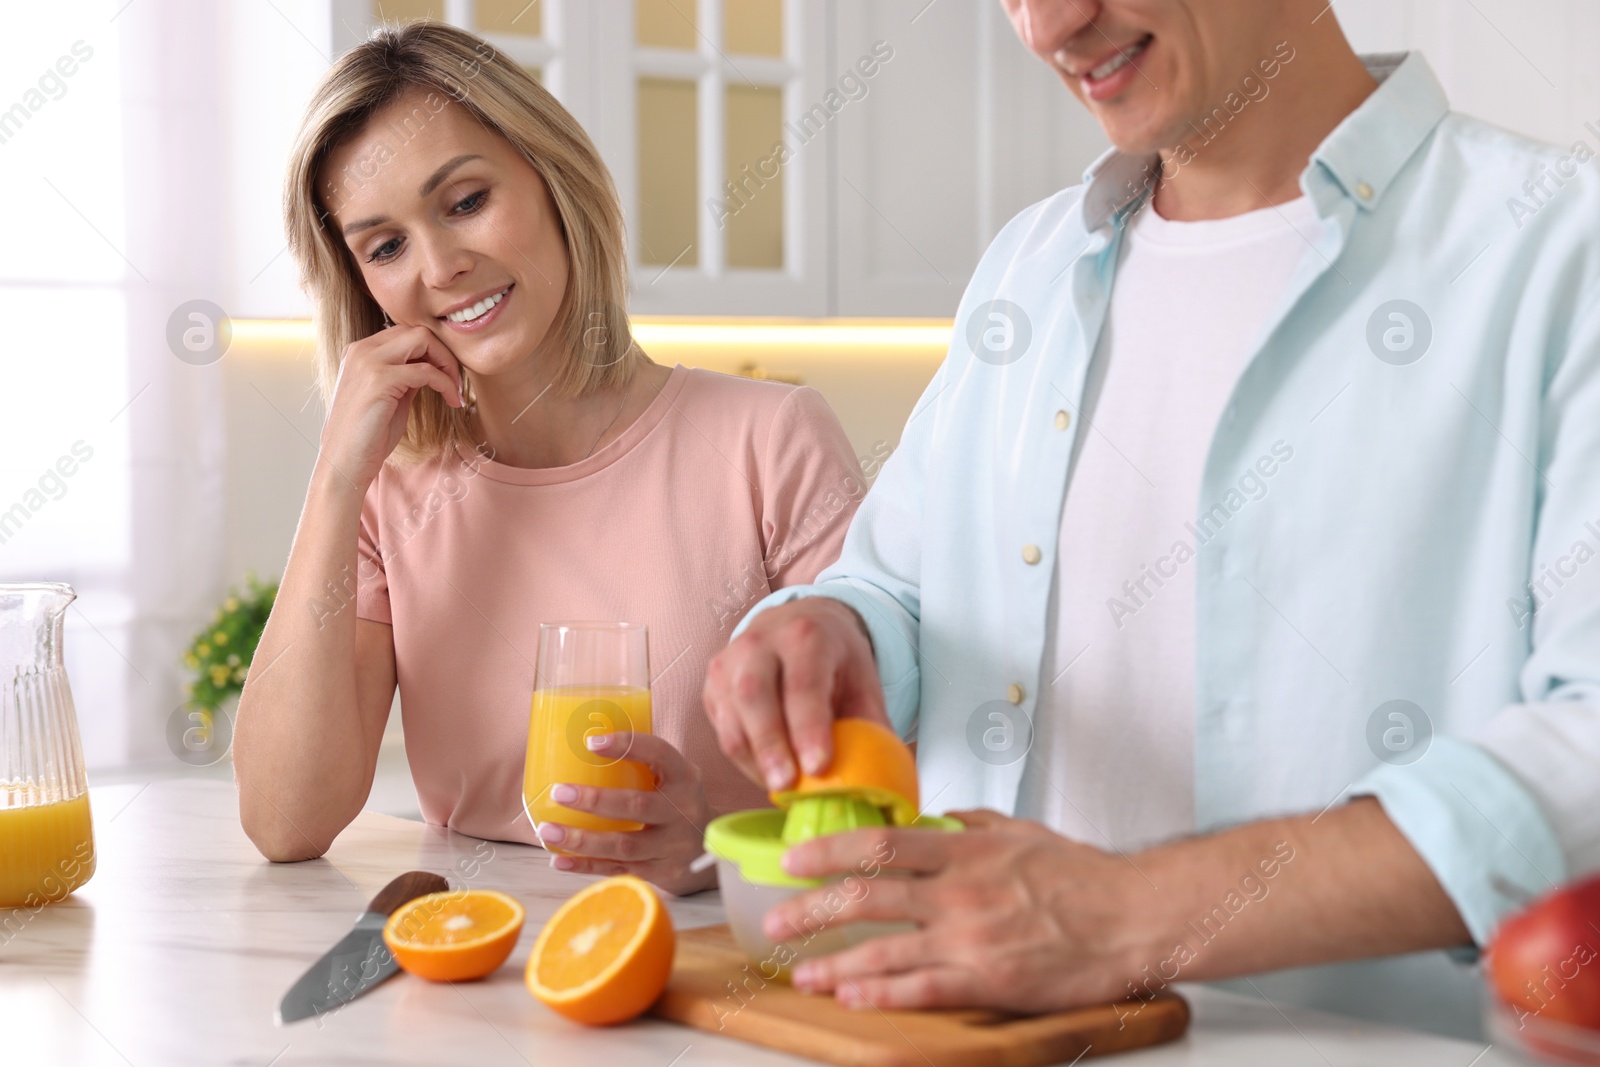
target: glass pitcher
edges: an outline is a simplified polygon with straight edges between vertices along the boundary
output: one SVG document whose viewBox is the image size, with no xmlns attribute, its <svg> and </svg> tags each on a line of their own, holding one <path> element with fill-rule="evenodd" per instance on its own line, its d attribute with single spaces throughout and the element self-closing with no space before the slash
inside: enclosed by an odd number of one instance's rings
<svg viewBox="0 0 1600 1067">
<path fill-rule="evenodd" d="M 0 907 L 36 907 L 64 898 L 93 876 L 95 859 L 85 767 L 79 731 L 64 664 L 62 642 L 64 613 L 76 594 L 63 583 L 0 584 Z"/>
</svg>

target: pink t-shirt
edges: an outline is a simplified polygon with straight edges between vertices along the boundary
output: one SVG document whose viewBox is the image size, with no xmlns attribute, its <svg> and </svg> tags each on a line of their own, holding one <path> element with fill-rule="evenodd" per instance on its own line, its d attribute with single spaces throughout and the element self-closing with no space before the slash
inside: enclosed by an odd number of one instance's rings
<svg viewBox="0 0 1600 1067">
<path fill-rule="evenodd" d="M 750 606 L 773 589 L 808 582 L 835 558 L 864 487 L 858 463 L 836 417 L 815 390 L 677 367 L 647 409 L 619 438 L 576 465 L 545 469 L 514 468 L 462 449 L 417 465 L 384 467 L 366 494 L 360 528 L 356 615 L 392 626 L 407 755 L 425 820 L 482 838 L 537 843 L 521 795 L 539 623 L 579 620 L 646 622 L 649 630 L 653 728 L 702 770 L 709 805 L 719 813 L 766 805 L 766 795 L 722 755 L 700 700 L 706 665 Z"/>
</svg>

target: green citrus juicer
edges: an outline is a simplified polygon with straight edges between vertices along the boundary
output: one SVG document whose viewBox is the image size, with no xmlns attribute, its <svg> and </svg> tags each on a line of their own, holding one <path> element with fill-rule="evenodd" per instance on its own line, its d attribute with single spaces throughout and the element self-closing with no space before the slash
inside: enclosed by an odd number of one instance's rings
<svg viewBox="0 0 1600 1067">
<path fill-rule="evenodd" d="M 846 794 L 827 793 L 802 797 L 793 801 L 786 812 L 781 837 L 785 844 L 792 845 L 818 837 L 861 828 L 887 826 L 889 821 L 884 810 L 862 798 Z"/>
<path fill-rule="evenodd" d="M 822 835 L 891 824 L 883 809 L 860 799 L 839 794 L 794 799 L 788 811 L 772 808 L 743 811 L 721 816 L 710 823 L 705 834 L 705 850 L 715 858 L 722 898 L 734 940 L 765 980 L 786 980 L 792 965 L 800 959 L 836 952 L 874 936 L 914 929 L 910 923 L 842 922 L 838 915 L 845 904 L 871 894 L 875 880 L 911 876 L 881 865 L 890 855 L 865 857 L 855 869 L 829 879 L 800 879 L 782 870 L 781 857 L 793 845 Z M 803 922 L 804 934 L 778 943 L 764 933 L 762 923 L 769 910 L 781 902 L 826 883 L 836 888 Z M 960 831 L 965 827 L 957 819 L 922 814 L 909 823 L 910 827 L 938 831 Z"/>
</svg>

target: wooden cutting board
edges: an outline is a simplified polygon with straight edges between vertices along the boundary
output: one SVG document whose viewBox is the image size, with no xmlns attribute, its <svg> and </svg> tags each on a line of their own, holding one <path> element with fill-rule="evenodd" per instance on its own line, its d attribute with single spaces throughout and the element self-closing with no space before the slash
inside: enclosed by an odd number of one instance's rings
<svg viewBox="0 0 1600 1067">
<path fill-rule="evenodd" d="M 1019 1017 L 984 1011 L 888 1011 L 843 1008 L 830 998 L 798 992 L 787 983 L 767 980 L 736 946 L 726 925 L 678 931 L 675 967 L 666 991 L 650 1012 L 656 1016 L 800 1056 L 851 1067 L 1037 1067 L 1172 1041 L 1186 1032 L 1190 1014 L 1186 1000 L 1166 991 L 1145 1002 L 1108 1003 L 1045 1016 Z"/>
</svg>

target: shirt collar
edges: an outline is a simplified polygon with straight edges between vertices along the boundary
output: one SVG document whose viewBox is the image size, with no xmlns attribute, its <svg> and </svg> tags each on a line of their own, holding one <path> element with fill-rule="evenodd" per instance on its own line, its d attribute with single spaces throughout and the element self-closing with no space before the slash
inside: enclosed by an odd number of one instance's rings
<svg viewBox="0 0 1600 1067">
<path fill-rule="evenodd" d="M 1299 184 L 1310 193 L 1312 185 L 1332 183 L 1334 190 L 1367 211 L 1375 207 L 1408 161 L 1450 109 L 1444 91 L 1421 52 L 1370 54 L 1361 57 L 1369 72 L 1380 86 L 1335 128 L 1315 150 Z M 1084 174 L 1083 218 L 1087 232 L 1099 231 L 1112 217 L 1137 207 L 1146 197 L 1159 167 L 1159 157 L 1128 155 L 1113 147 L 1093 162 Z"/>
</svg>

